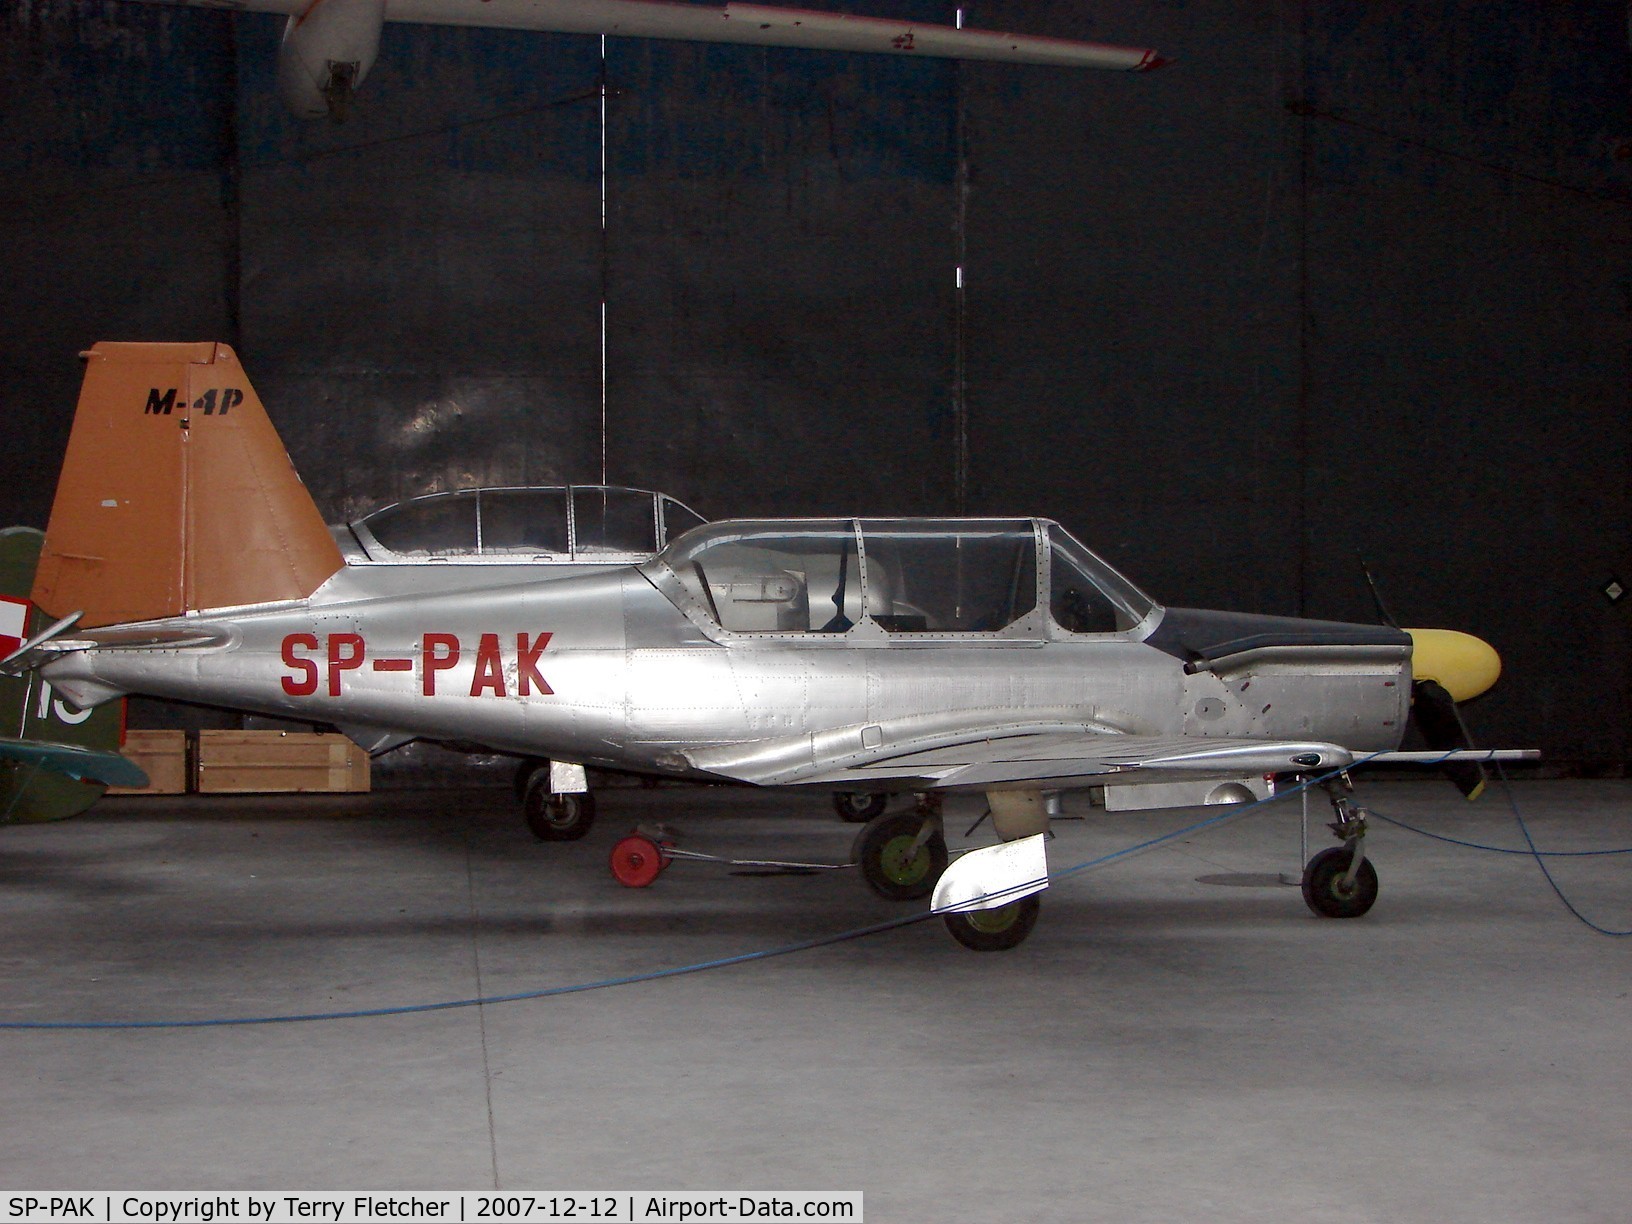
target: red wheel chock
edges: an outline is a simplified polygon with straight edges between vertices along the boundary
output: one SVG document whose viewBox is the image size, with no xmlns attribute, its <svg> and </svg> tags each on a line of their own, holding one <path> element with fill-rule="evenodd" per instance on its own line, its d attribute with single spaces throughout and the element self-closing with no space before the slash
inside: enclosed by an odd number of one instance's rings
<svg viewBox="0 0 1632 1224">
<path fill-rule="evenodd" d="M 639 832 L 622 837 L 612 848 L 609 863 L 612 874 L 619 883 L 629 888 L 642 888 L 650 886 L 671 861 L 664 851 L 664 846 Z"/>
</svg>

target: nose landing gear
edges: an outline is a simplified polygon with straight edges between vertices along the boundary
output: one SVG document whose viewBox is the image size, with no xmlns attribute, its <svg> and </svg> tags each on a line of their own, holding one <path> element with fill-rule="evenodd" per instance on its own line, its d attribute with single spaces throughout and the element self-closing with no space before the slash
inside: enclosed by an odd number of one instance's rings
<svg viewBox="0 0 1632 1224">
<path fill-rule="evenodd" d="M 1368 913 L 1377 898 L 1379 886 L 1377 871 L 1364 853 L 1364 839 L 1367 829 L 1365 809 L 1342 795 L 1330 795 L 1336 817 L 1328 826 L 1344 845 L 1322 850 L 1307 861 L 1302 880 L 1302 892 L 1306 903 L 1317 916 L 1336 918 L 1354 918 Z"/>
</svg>

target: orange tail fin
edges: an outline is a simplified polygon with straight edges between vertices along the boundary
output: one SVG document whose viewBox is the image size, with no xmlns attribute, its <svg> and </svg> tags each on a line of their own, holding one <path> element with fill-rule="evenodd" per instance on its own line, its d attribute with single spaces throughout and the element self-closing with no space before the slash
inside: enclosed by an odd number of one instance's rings
<svg viewBox="0 0 1632 1224">
<path fill-rule="evenodd" d="M 344 565 L 340 553 L 231 348 L 220 343 L 152 344 L 102 342 L 83 355 L 88 365 L 33 587 L 33 601 L 57 617 L 81 609 L 85 627 L 167 617 L 189 611 L 304 598 Z"/>
</svg>

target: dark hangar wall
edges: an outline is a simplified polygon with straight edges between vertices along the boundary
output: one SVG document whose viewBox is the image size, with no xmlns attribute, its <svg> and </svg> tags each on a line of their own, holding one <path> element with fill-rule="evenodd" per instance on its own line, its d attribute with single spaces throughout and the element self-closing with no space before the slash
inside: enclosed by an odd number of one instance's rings
<svg viewBox="0 0 1632 1224">
<path fill-rule="evenodd" d="M 1628 613 L 1599 592 L 1612 573 L 1632 582 L 1627 496 L 1632 136 L 1626 10 L 1620 3 L 1147 0 L 1110 5 L 976 0 L 970 24 L 1157 46 L 1179 62 L 1149 77 L 612 39 L 607 53 L 606 228 L 601 228 L 601 48 L 594 38 L 391 27 L 353 118 L 341 127 L 286 118 L 270 91 L 278 21 L 110 2 L 5 0 L 0 27 L 0 202 L 5 521 L 43 523 L 79 377 L 73 354 L 98 338 L 233 340 L 321 507 L 334 519 L 413 493 L 480 482 L 600 479 L 665 488 L 711 514 L 1035 512 L 1060 518 L 1167 602 L 1369 619 L 1357 552 L 1367 554 L 1402 620 L 1469 628 L 1503 649 L 1508 677 L 1469 713 L 1484 740 L 1541 745 L 1556 757 L 1623 762 L 1628 756 Z M 953 7 L 923 0 L 860 0 L 823 6 L 949 21 Z M 602 403 L 601 303 L 608 319 Z"/>
</svg>

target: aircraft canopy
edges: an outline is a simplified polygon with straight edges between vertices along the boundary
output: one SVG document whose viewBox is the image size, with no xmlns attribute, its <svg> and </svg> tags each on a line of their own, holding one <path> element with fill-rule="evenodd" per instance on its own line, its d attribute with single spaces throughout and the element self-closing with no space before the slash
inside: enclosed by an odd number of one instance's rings
<svg viewBox="0 0 1632 1224">
<path fill-rule="evenodd" d="M 613 486 L 583 485 L 476 488 L 421 496 L 380 509 L 348 526 L 370 561 L 403 561 L 440 557 L 464 561 L 487 560 L 625 561 L 651 556 L 669 539 L 706 520 L 675 499 L 652 491 Z"/>
<path fill-rule="evenodd" d="M 1050 624 L 1069 634 L 1129 632 L 1153 610 L 1154 602 L 1055 523 L 1026 519 L 934 519 L 852 520 L 733 520 L 696 528 L 669 545 L 645 570 L 676 599 L 728 632 L 838 635 L 863 627 L 889 635 L 970 634 L 1036 637 Z"/>
</svg>

